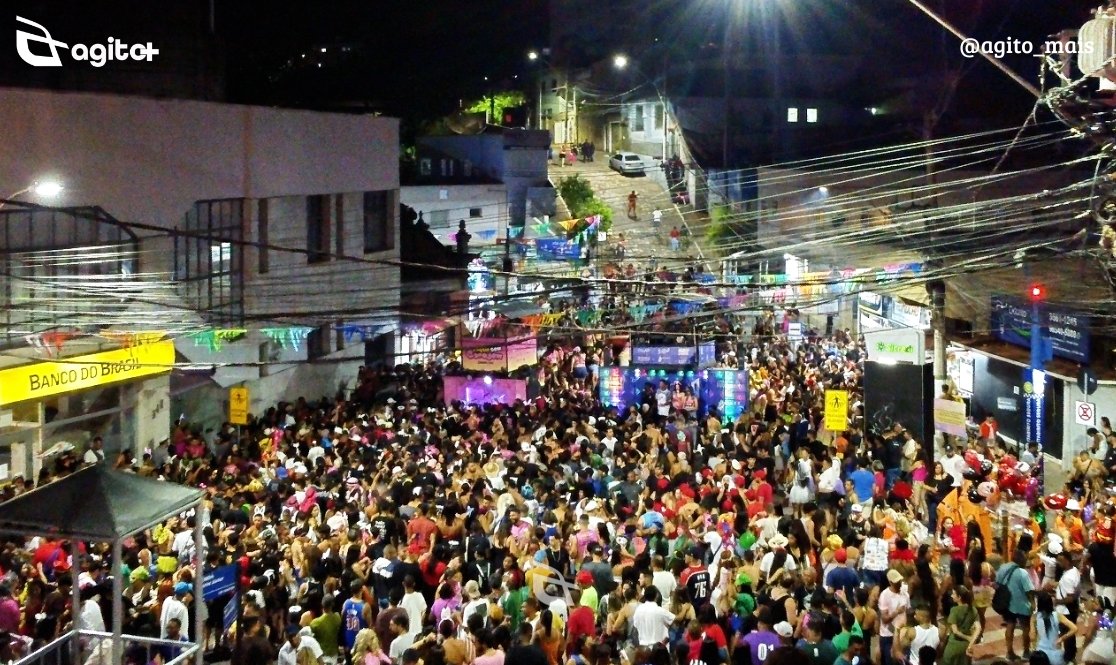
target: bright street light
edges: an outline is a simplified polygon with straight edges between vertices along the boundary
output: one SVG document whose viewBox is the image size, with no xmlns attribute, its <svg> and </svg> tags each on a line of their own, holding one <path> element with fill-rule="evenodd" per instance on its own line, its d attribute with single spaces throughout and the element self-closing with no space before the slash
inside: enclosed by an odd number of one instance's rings
<svg viewBox="0 0 1116 665">
<path fill-rule="evenodd" d="M 622 54 L 619 54 L 613 57 L 613 64 L 615 68 L 620 69 L 624 69 L 628 64 L 628 57 Z"/>
<path fill-rule="evenodd" d="M 537 51 L 532 50 L 528 52 L 527 57 L 529 60 L 534 61 L 538 59 L 539 55 Z"/>
<path fill-rule="evenodd" d="M 60 182 L 54 181 L 35 181 L 29 186 L 19 190 L 7 196 L 0 203 L 0 209 L 8 202 L 13 200 L 22 195 L 30 192 L 39 197 L 44 198 L 55 198 L 63 191 L 64 187 Z"/>
</svg>

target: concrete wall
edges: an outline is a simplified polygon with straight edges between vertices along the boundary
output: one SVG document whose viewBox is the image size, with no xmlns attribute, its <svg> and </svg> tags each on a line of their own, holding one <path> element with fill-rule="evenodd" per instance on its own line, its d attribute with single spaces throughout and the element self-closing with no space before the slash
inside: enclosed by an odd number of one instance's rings
<svg viewBox="0 0 1116 665">
<path fill-rule="evenodd" d="M 172 229 L 196 201 L 226 198 L 261 198 L 287 195 L 391 189 L 398 188 L 398 121 L 390 118 L 334 114 L 188 101 L 0 88 L 0 125 L 5 127 L 5 140 L 0 143 L 0 181 L 12 192 L 38 180 L 57 179 L 66 185 L 62 197 L 49 203 L 62 206 L 98 205 L 121 221 L 146 223 Z"/>
<path fill-rule="evenodd" d="M 441 243 L 448 246 L 455 246 L 454 235 L 457 231 L 461 219 L 465 220 L 473 243 L 478 245 L 495 243 L 497 238 L 503 238 L 508 220 L 508 194 L 505 185 L 424 185 L 401 187 L 400 192 L 401 202 L 417 212 L 422 212 L 424 220 L 429 226 L 430 230 Z M 470 214 L 472 209 L 480 209 L 480 217 L 474 217 Z M 439 217 L 438 212 L 444 212 L 445 221 L 438 221 Z"/>
</svg>

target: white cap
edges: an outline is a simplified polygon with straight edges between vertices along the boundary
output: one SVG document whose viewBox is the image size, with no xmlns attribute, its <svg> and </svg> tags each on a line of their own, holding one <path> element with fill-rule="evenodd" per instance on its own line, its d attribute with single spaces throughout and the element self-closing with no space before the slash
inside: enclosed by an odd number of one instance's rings
<svg viewBox="0 0 1116 665">
<path fill-rule="evenodd" d="M 1051 542 L 1047 548 L 1051 555 L 1057 555 L 1063 553 L 1063 545 L 1059 542 Z"/>
<path fill-rule="evenodd" d="M 785 638 L 793 636 L 793 627 L 786 621 L 777 622 L 773 627 L 774 631 L 780 636 Z"/>
<path fill-rule="evenodd" d="M 1072 511 L 1077 511 L 1081 510 L 1081 506 L 1079 502 L 1075 499 L 1070 498 L 1067 502 L 1066 509 Z"/>
<path fill-rule="evenodd" d="M 591 500 L 585 504 L 585 511 L 590 512 L 597 510 L 599 506 L 596 500 Z"/>
</svg>

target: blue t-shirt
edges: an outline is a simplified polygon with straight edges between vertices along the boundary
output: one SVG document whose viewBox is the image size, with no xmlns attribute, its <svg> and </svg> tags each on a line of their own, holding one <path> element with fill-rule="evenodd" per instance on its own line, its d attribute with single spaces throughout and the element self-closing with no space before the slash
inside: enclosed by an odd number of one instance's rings
<svg viewBox="0 0 1116 665">
<path fill-rule="evenodd" d="M 850 474 L 849 478 L 852 482 L 859 502 L 864 502 L 872 499 L 874 492 L 875 477 L 873 473 L 866 469 L 860 468 Z"/>
<path fill-rule="evenodd" d="M 364 603 L 350 598 L 344 602 L 341 613 L 342 619 L 343 633 L 345 646 L 350 650 L 354 646 L 356 637 L 361 629 L 368 627 L 365 623 L 364 612 Z"/>
<path fill-rule="evenodd" d="M 825 586 L 835 590 L 844 590 L 847 597 L 851 598 L 860 582 L 859 575 L 853 570 L 843 565 L 837 567 L 830 571 L 825 580 Z"/>
<path fill-rule="evenodd" d="M 1001 566 L 996 575 L 997 584 L 1006 585 L 1011 595 L 1009 610 L 1012 614 L 1027 617 L 1033 612 L 1028 594 L 1035 590 L 1032 581 L 1028 572 L 1016 565 L 1009 563 Z"/>
</svg>

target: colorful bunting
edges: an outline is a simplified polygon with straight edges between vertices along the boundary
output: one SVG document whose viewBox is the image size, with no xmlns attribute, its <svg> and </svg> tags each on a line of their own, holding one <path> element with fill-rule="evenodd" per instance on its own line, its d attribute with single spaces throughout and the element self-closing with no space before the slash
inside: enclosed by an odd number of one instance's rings
<svg viewBox="0 0 1116 665">
<path fill-rule="evenodd" d="M 118 344 L 123 347 L 127 348 L 154 343 L 160 341 L 165 338 L 167 333 L 164 331 L 100 331 L 98 336 Z"/>
<path fill-rule="evenodd" d="M 196 346 L 208 348 L 212 352 L 219 352 L 225 343 L 235 341 L 244 336 L 249 332 L 245 329 L 216 329 L 195 333 L 189 335 L 194 341 Z"/>
<path fill-rule="evenodd" d="M 281 328 L 264 328 L 259 331 L 284 349 L 300 350 L 302 344 L 314 328 L 310 327 L 298 326 L 299 327 Z"/>
<path fill-rule="evenodd" d="M 49 357 L 53 357 L 58 355 L 66 341 L 78 337 L 75 332 L 54 331 L 39 333 L 25 336 L 25 341 L 34 348 L 41 354 Z"/>
</svg>

